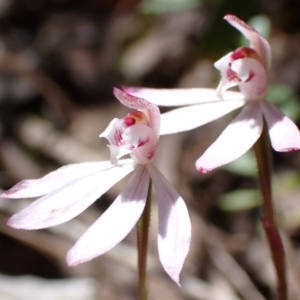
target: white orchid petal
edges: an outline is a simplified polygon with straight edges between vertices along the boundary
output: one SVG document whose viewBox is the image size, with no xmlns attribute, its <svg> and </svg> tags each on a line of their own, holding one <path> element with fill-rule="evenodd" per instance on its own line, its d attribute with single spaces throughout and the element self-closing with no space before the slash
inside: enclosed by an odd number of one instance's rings
<svg viewBox="0 0 300 300">
<path fill-rule="evenodd" d="M 69 265 L 76 265 L 89 260 L 106 252 L 112 248 L 122 240 L 136 224 L 144 209 L 149 185 L 149 175 L 147 169 L 143 166 L 139 166 L 132 175 L 126 186 L 121 193 L 113 203 L 102 215 L 82 236 L 70 250 L 67 255 L 67 261 Z"/>
<path fill-rule="evenodd" d="M 0 196 L 3 198 L 28 198 L 37 197 L 48 193 L 66 184 L 79 178 L 84 178 L 84 177 L 104 170 L 113 167 L 109 161 L 104 161 L 102 162 L 92 162 L 73 164 L 61 167 L 57 170 L 50 173 L 39 179 L 24 180 L 20 182 L 10 189 L 5 192 Z"/>
<path fill-rule="evenodd" d="M 263 122 L 262 113 L 259 104 L 255 103 L 249 103 L 238 115 L 222 133 L 219 137 L 206 151 L 196 162 L 196 167 L 199 173 L 206 173 L 217 167 L 221 166 L 230 162 L 241 156 L 243 154 L 254 144 L 261 134 L 263 126 Z"/>
<path fill-rule="evenodd" d="M 216 93 L 216 89 L 202 88 L 194 88 L 186 89 L 188 88 L 176 89 L 158 89 L 146 88 L 128 87 L 124 87 L 125 91 L 132 95 L 146 99 L 150 102 L 160 106 L 180 106 L 187 105 L 204 103 L 208 102 L 219 101 L 220 99 Z M 224 98 L 230 99 L 234 99 L 239 96 L 239 92 L 228 91 Z"/>
<path fill-rule="evenodd" d="M 253 28 L 237 17 L 229 14 L 224 17 L 224 19 L 241 32 L 245 37 L 247 39 L 250 41 L 250 47 L 256 51 L 258 53 L 267 69 L 270 69 L 271 63 L 271 51 L 269 43 Z"/>
<path fill-rule="evenodd" d="M 183 107 L 168 112 L 161 115 L 161 135 L 170 134 L 181 132 L 193 129 L 217 119 L 227 114 L 232 111 L 241 107 L 246 104 L 242 94 L 239 94 L 240 98 L 232 100 L 223 100 L 215 102 Z"/>
<path fill-rule="evenodd" d="M 9 226 L 19 229 L 26 229 L 28 230 L 45 228 L 63 223 L 78 215 L 88 207 L 116 183 L 134 170 L 134 165 L 133 163 L 122 166 L 123 167 L 118 166 L 81 178 L 79 178 L 40 198 L 24 209 L 10 218 L 8 222 Z"/>
<path fill-rule="evenodd" d="M 154 187 L 158 204 L 159 222 L 158 249 L 160 260 L 165 270 L 172 279 L 179 285 L 179 276 L 185 259 L 189 250 L 191 237 L 191 226 L 187 208 L 183 200 L 176 190 L 171 185 L 157 169 L 157 168 L 151 165 L 147 165 Z"/>
<path fill-rule="evenodd" d="M 269 128 L 269 133 L 271 141 L 272 147 L 277 151 L 287 152 L 296 150 L 300 149 L 300 134 L 299 130 L 293 121 L 291 120 L 273 105 L 265 101 L 261 101 L 260 104 L 265 118 Z"/>
</svg>

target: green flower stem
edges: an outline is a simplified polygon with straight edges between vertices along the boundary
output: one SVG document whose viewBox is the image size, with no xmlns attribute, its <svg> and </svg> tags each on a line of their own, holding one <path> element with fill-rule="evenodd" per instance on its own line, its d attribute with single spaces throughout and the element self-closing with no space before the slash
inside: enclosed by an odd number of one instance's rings
<svg viewBox="0 0 300 300">
<path fill-rule="evenodd" d="M 258 169 L 258 176 L 263 202 L 263 210 L 262 223 L 267 237 L 271 252 L 274 265 L 276 270 L 277 278 L 277 299 L 282 300 L 288 300 L 288 295 L 286 277 L 286 273 L 285 254 L 281 238 L 275 221 L 272 199 L 272 185 L 271 181 L 272 165 L 272 158 L 270 141 L 266 124 L 264 124 L 263 132 L 254 146 Z"/>
<path fill-rule="evenodd" d="M 144 210 L 137 224 L 137 239 L 138 257 L 138 261 L 139 289 L 138 291 L 140 300 L 148 300 L 148 294 L 146 284 L 147 255 L 148 241 L 150 223 L 151 209 L 152 187 L 152 182 L 150 178 L 148 193 Z"/>
</svg>

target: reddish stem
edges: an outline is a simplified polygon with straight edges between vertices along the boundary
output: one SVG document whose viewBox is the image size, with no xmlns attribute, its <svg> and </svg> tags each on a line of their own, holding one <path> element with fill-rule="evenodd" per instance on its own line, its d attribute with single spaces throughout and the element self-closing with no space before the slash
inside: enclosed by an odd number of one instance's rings
<svg viewBox="0 0 300 300">
<path fill-rule="evenodd" d="M 148 293 L 146 283 L 147 259 L 148 240 L 150 223 L 151 209 L 152 187 L 152 183 L 150 179 L 148 193 L 145 207 L 143 212 L 137 224 L 137 237 L 138 259 L 138 271 L 139 279 L 138 277 L 139 282 L 138 286 L 139 286 L 138 292 L 140 300 L 148 300 Z"/>
<path fill-rule="evenodd" d="M 271 179 L 272 168 L 271 155 L 271 146 L 266 124 L 264 124 L 263 132 L 254 146 L 258 169 L 258 178 L 263 201 L 263 215 L 261 219 L 267 238 L 270 247 L 271 253 L 277 276 L 277 300 L 288 300 L 288 296 L 286 276 L 285 252 L 274 216 L 271 186 L 272 188 Z"/>
</svg>

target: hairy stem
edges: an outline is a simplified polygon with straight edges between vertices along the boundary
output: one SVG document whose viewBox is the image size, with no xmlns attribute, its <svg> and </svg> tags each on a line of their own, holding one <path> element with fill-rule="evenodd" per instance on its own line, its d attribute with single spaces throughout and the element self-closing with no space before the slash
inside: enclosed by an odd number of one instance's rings
<svg viewBox="0 0 300 300">
<path fill-rule="evenodd" d="M 266 124 L 265 123 L 262 134 L 254 146 L 258 169 L 258 178 L 263 201 L 263 215 L 261 219 L 267 238 L 270 248 L 274 265 L 276 270 L 277 278 L 277 299 L 282 300 L 288 300 L 288 295 L 286 277 L 286 273 L 285 254 L 282 242 L 274 215 L 272 196 L 272 184 L 271 180 L 272 166 L 271 146 Z"/>
<path fill-rule="evenodd" d="M 152 183 L 150 178 L 147 198 L 145 207 L 143 212 L 138 222 L 137 227 L 137 237 L 138 259 L 138 271 L 139 289 L 138 291 L 140 300 L 148 300 L 148 294 L 146 284 L 147 255 L 148 241 L 150 223 L 151 209 L 152 187 Z"/>
</svg>

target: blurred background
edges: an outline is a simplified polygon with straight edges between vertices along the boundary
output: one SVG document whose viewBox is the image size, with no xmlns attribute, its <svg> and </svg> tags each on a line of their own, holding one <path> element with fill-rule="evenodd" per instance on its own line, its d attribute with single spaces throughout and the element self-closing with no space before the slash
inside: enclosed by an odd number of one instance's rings
<svg viewBox="0 0 300 300">
<path fill-rule="evenodd" d="M 228 13 L 235 14 L 251 24 L 269 40 L 273 54 L 269 88 L 267 97 L 299 125 L 300 117 L 300 2 L 296 0 L 258 0 L 252 1 L 210 0 L 0 0 L 0 191 L 7 189 L 22 179 L 39 177 L 64 164 L 109 159 L 106 140 L 97 138 L 113 117 L 123 117 L 128 111 L 112 96 L 112 87 L 122 85 L 156 87 L 216 87 L 220 78 L 213 66 L 214 61 L 244 43 L 240 33 L 221 19 Z M 217 137 L 234 116 L 236 112 L 190 132 L 160 138 L 156 164 L 184 198 L 189 208 L 193 228 L 192 245 L 181 276 L 182 288 L 177 287 L 163 271 L 158 259 L 156 244 L 157 230 L 155 200 L 153 206 L 148 269 L 149 299 L 196 300 L 272 300 L 271 290 L 275 287 L 275 276 L 266 241 L 260 223 L 260 197 L 257 189 L 255 161 L 251 152 L 225 167 L 204 175 L 197 174 L 193 163 Z M 33 231 L 12 230 L 6 226 L 7 218 L 33 200 L 0 200 L 0 298 L 7 300 L 71 299 L 80 300 L 126 300 L 137 299 L 136 288 L 137 284 L 135 230 L 119 245 L 106 254 L 80 266 L 69 268 L 65 262 L 65 255 L 79 237 L 99 216 L 117 196 L 124 182 L 121 182 L 81 215 L 65 224 L 45 230 Z M 290 153 L 274 153 L 274 196 L 278 222 L 282 231 L 289 266 L 288 275 L 292 300 L 300 299 L 300 152 Z"/>
</svg>

